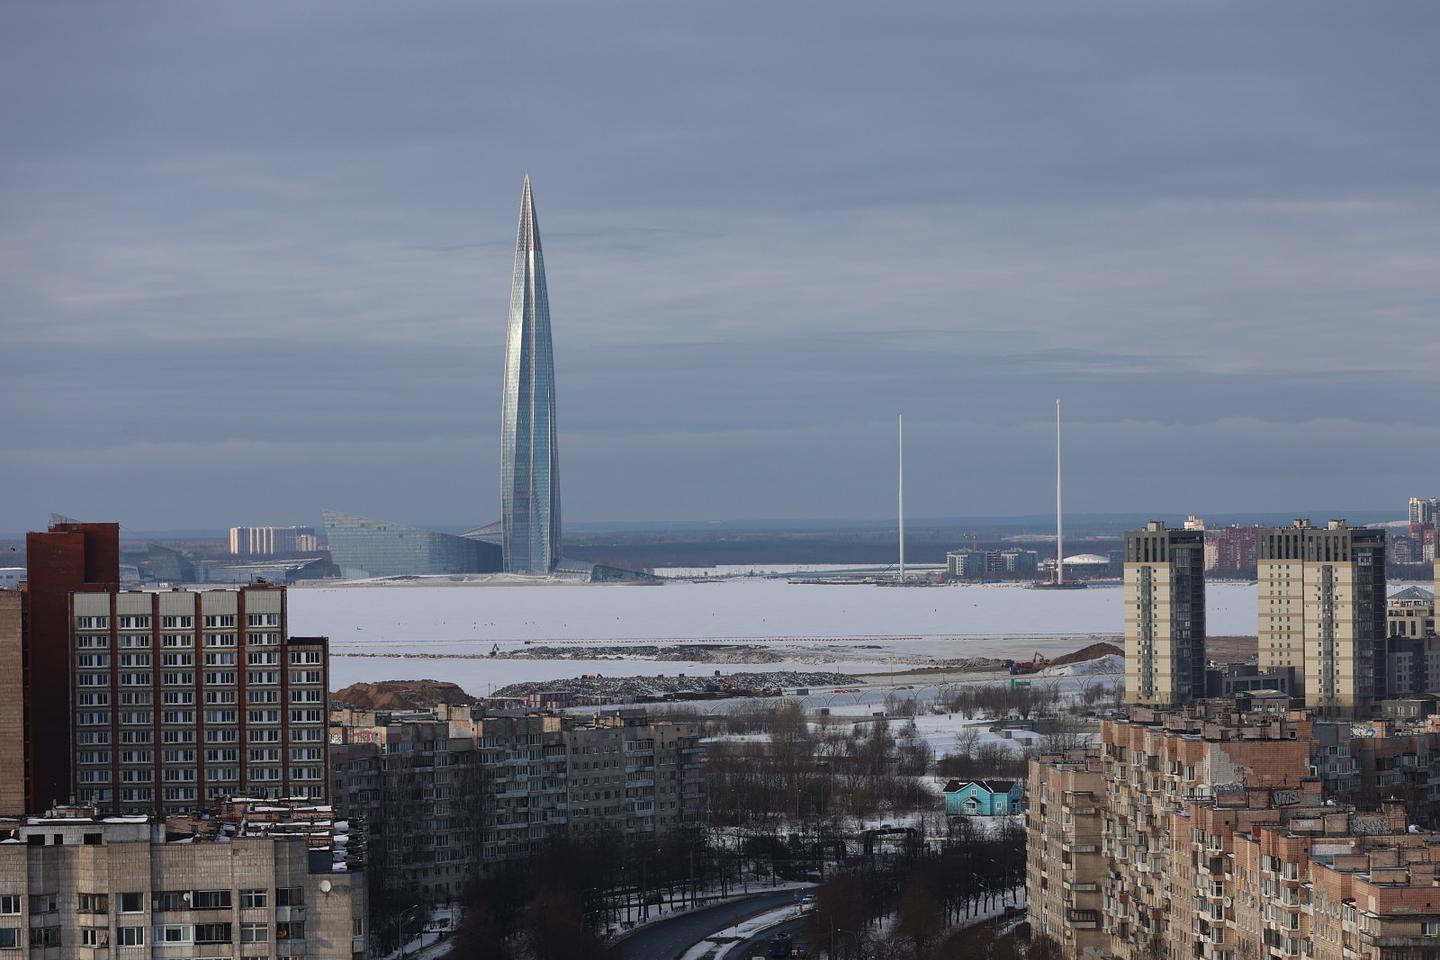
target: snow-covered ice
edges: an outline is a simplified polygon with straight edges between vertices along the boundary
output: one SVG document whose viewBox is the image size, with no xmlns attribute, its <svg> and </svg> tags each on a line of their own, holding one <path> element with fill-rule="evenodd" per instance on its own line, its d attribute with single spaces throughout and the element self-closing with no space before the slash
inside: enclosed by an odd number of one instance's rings
<svg viewBox="0 0 1440 960">
<path fill-rule="evenodd" d="M 337 687 L 357 680 L 450 678 L 474 693 L 520 680 L 554 679 L 591 672 L 614 675 L 792 669 L 794 664 L 716 664 L 644 660 L 477 660 L 498 645 L 501 650 L 523 650 L 525 643 L 612 645 L 619 654 L 627 642 L 783 642 L 804 639 L 845 647 L 842 661 L 821 666 L 846 673 L 885 670 L 875 664 L 887 656 L 950 658 L 978 656 L 1023 657 L 1037 650 L 1052 655 L 1122 631 L 1121 590 L 1108 584 L 1077 591 L 1039 591 L 1001 584 L 900 588 L 865 585 L 811 585 L 764 579 L 741 579 L 707 583 L 669 583 L 659 586 L 565 584 L 512 586 L 298 587 L 289 592 L 289 621 L 294 635 L 329 635 L 332 643 L 332 680 Z M 1207 630 L 1212 634 L 1253 634 L 1258 610 L 1254 585 L 1214 584 L 1208 586 Z"/>
</svg>

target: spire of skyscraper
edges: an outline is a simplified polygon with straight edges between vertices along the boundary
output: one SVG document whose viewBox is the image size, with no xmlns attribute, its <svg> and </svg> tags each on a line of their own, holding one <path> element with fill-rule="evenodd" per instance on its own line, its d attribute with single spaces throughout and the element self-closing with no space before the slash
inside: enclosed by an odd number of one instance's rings
<svg viewBox="0 0 1440 960">
<path fill-rule="evenodd" d="M 543 256 L 529 173 L 524 179 L 509 311 L 502 416 L 502 542 L 505 570 L 520 573 L 549 573 L 557 566 L 560 548 L 560 509 L 552 343 Z"/>
</svg>

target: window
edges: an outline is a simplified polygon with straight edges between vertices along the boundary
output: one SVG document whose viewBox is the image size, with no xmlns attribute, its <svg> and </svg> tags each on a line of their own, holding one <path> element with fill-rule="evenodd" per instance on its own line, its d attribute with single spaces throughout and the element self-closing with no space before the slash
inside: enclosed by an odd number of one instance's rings
<svg viewBox="0 0 1440 960">
<path fill-rule="evenodd" d="M 231 895 L 229 890 L 221 890 L 217 891 L 194 891 L 191 905 L 193 909 L 216 909 L 229 908 L 231 904 Z"/>
<path fill-rule="evenodd" d="M 119 894 L 119 913 L 139 913 L 144 911 L 144 894 L 140 892 L 123 892 Z"/>
<path fill-rule="evenodd" d="M 29 944 L 31 949 L 41 949 L 58 947 L 61 945 L 60 926 L 47 926 L 45 927 L 31 927 L 29 931 Z"/>
<path fill-rule="evenodd" d="M 84 927 L 81 931 L 81 945 L 88 947 L 101 947 L 109 945 L 109 933 L 106 928 Z"/>
<path fill-rule="evenodd" d="M 0 949 L 17 949 L 21 946 L 20 939 L 20 932 L 18 928 L 9 927 L 11 928 L 0 927 Z"/>
<path fill-rule="evenodd" d="M 240 891 L 240 906 L 243 908 L 266 908 L 268 901 L 268 891 L 261 889 L 252 889 Z"/>
<path fill-rule="evenodd" d="M 1440 936 L 1440 922 L 1431 922 L 1421 922 L 1421 935 L 1425 937 L 1433 937 Z"/>
<path fill-rule="evenodd" d="M 157 929 L 157 940 L 164 943 L 188 943 L 194 940 L 194 927 L 190 925 L 175 924 L 177 925 L 163 925 Z"/>
<path fill-rule="evenodd" d="M 296 887 L 298 888 L 281 888 L 276 890 L 276 906 L 304 906 L 304 888 Z"/>
<path fill-rule="evenodd" d="M 83 913 L 101 914 L 108 913 L 108 895 L 96 893 L 79 893 L 78 898 L 78 912 Z"/>
<path fill-rule="evenodd" d="M 154 894 L 153 908 L 156 912 L 175 911 L 188 909 L 188 904 L 186 898 L 186 893 L 178 891 L 165 891 Z"/>
<path fill-rule="evenodd" d="M 54 894 L 31 895 L 29 905 L 29 913 L 31 916 L 58 912 L 58 896 Z M 36 835 L 32 835 L 31 842 L 33 843 Z M 39 837 L 42 844 L 43 844 L 43 837 Z"/>
<path fill-rule="evenodd" d="M 231 923 L 210 923 L 208 924 L 197 924 L 194 928 L 194 941 L 199 944 L 208 943 L 227 943 L 231 941 Z"/>
<path fill-rule="evenodd" d="M 14 894 L 9 895 L 0 895 L 0 914 L 7 915 L 18 915 L 20 912 L 20 895 Z"/>
<path fill-rule="evenodd" d="M 263 943 L 269 941 L 269 931 L 268 924 L 261 922 L 245 922 L 240 925 L 240 943 Z"/>
<path fill-rule="evenodd" d="M 304 923 L 296 921 L 276 923 L 276 941 L 295 940 L 303 940 L 305 936 Z"/>
<path fill-rule="evenodd" d="M 139 926 L 122 926 L 117 928 L 117 946 L 143 946 L 145 942 L 144 933 L 144 928 Z"/>
</svg>

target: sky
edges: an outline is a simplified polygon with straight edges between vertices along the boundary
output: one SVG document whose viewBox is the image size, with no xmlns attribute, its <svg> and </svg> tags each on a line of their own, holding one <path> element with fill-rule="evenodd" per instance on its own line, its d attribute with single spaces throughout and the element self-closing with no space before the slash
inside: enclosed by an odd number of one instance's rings
<svg viewBox="0 0 1440 960">
<path fill-rule="evenodd" d="M 1052 504 L 1054 399 L 1065 400 L 1066 506 L 1076 512 L 1394 509 L 1412 495 L 1440 495 L 1440 6 L 1426 0 L 1379 5 L 1319 2 L 766 3 L 417 2 L 68 3 L 8 1 L 0 11 L 0 530 L 40 529 L 51 511 L 145 530 L 317 521 L 323 507 L 416 524 L 476 525 L 498 517 L 499 419 L 505 319 L 522 176 L 532 175 L 548 274 L 557 383 L 561 486 L 566 521 L 879 518 L 895 509 L 896 415 L 905 414 L 906 514 L 930 517 L 1041 514 Z"/>
</svg>

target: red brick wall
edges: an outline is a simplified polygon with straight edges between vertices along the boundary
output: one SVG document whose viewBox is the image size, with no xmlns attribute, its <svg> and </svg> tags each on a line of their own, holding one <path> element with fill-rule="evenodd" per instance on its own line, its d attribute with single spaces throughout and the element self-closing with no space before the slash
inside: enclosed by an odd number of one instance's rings
<svg viewBox="0 0 1440 960">
<path fill-rule="evenodd" d="M 69 594 L 89 589 L 119 589 L 119 526 L 112 524 L 57 524 L 48 532 L 27 534 L 27 577 L 29 594 L 26 645 L 27 676 L 26 681 L 27 742 L 25 750 L 30 776 L 29 813 L 42 813 L 52 805 L 70 800 L 71 791 L 72 717 L 70 694 L 71 653 L 69 637 Z"/>
</svg>

